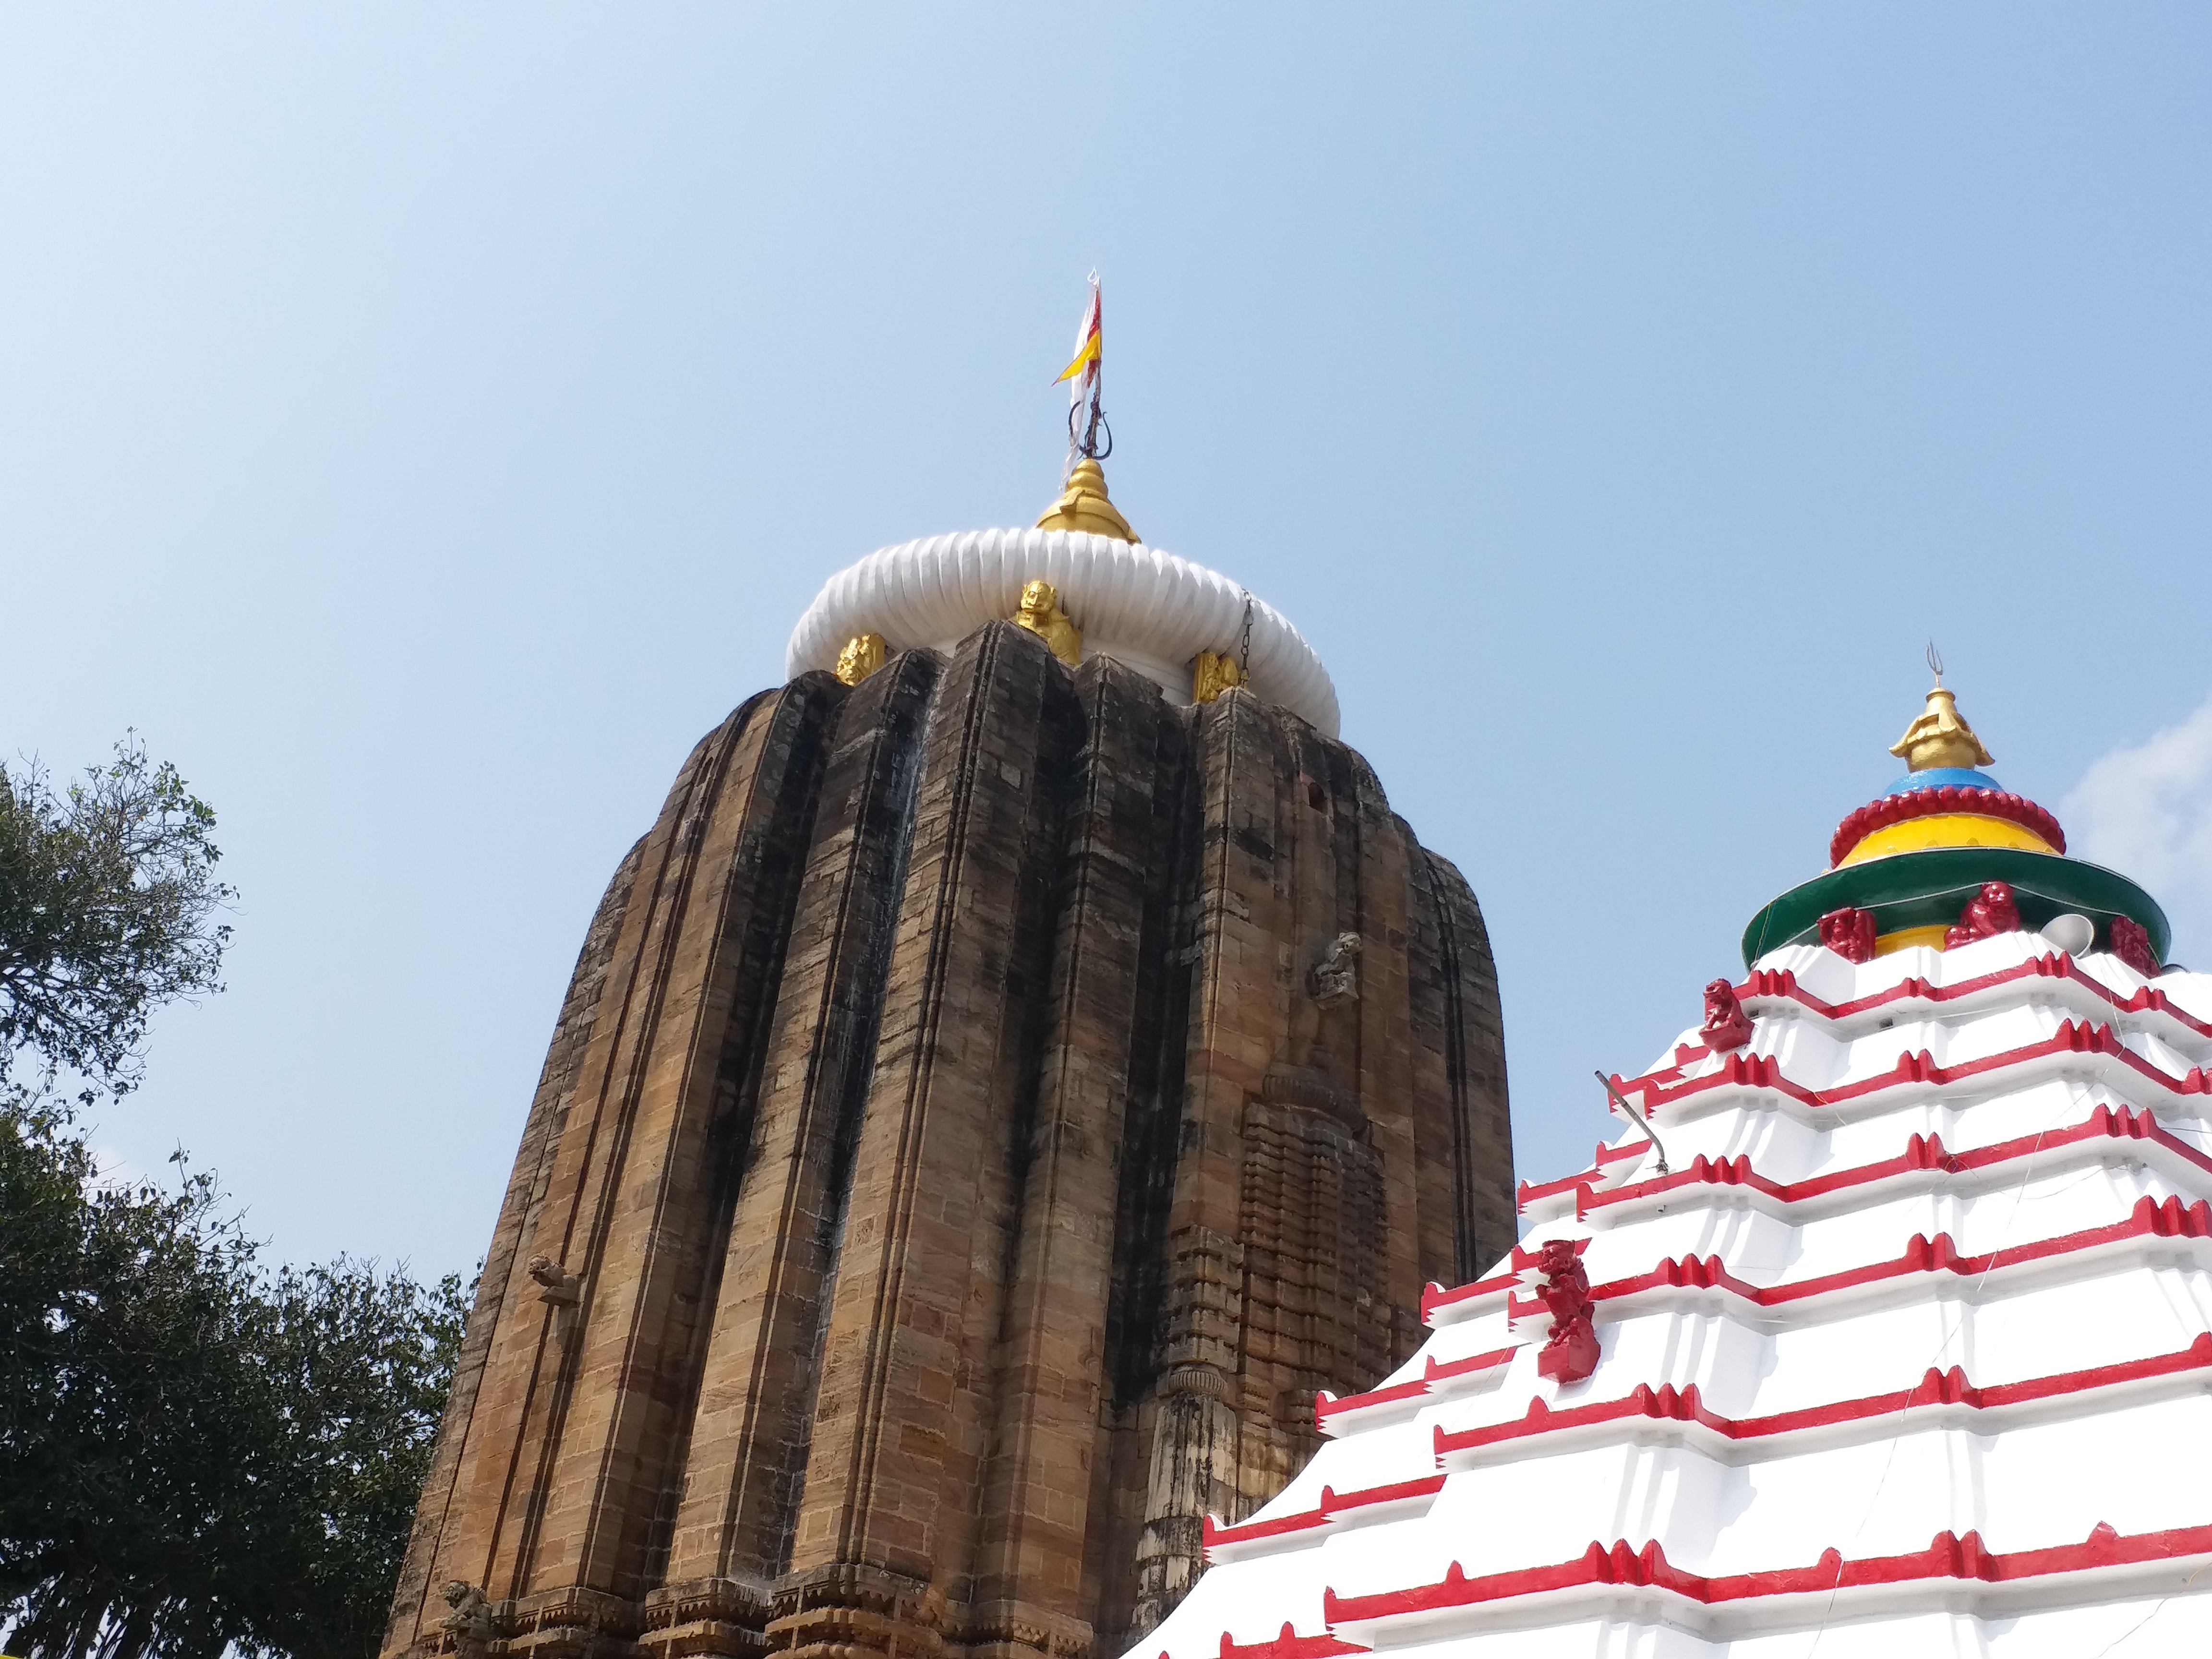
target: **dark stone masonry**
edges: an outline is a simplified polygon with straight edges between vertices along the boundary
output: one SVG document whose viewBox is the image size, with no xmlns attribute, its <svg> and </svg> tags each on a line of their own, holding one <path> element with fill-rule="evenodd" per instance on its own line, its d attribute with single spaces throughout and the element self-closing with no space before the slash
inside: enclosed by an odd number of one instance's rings
<svg viewBox="0 0 2212 1659">
<path fill-rule="evenodd" d="M 386 1653 L 663 1658 L 775 1652 L 818 1659 L 1109 1659 L 1165 1614 L 1200 1571 L 1201 1516 L 1242 1516 L 1279 1488 L 1314 1448 L 1313 1393 L 1367 1388 L 1416 1347 L 1423 1283 L 1465 1281 L 1508 1250 L 1516 1231 L 1496 975 L 1479 908 L 1456 869 L 1421 848 L 1358 754 L 1242 690 L 1187 708 L 1109 658 L 1069 671 L 1032 634 L 992 623 L 945 658 L 907 651 L 851 690 L 818 672 L 752 697 L 697 745 L 593 916 L 522 1136 L 400 1586 Z M 489 1597 L 494 1637 L 447 1627 L 444 1589 L 458 1580 Z"/>
</svg>

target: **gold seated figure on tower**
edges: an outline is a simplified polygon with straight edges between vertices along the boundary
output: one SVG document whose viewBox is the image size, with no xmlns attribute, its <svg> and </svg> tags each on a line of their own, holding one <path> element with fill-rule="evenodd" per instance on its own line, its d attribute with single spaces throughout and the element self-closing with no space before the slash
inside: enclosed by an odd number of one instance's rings
<svg viewBox="0 0 2212 1659">
<path fill-rule="evenodd" d="M 1072 667 L 1080 665 L 1082 651 L 1082 633 L 1059 607 L 1059 595 L 1052 582 L 1034 578 L 1024 585 L 1018 609 L 1012 619 L 1018 625 L 1039 635 L 1060 660 Z"/>
<path fill-rule="evenodd" d="M 885 641 L 880 634 L 865 633 L 850 638 L 842 649 L 834 672 L 836 678 L 848 686 L 857 685 L 883 665 L 886 653 Z"/>
<path fill-rule="evenodd" d="M 1202 651 L 1196 655 L 1194 665 L 1193 702 L 1200 704 L 1211 702 L 1226 690 L 1242 686 L 1247 682 L 1234 657 L 1229 653 Z"/>
</svg>

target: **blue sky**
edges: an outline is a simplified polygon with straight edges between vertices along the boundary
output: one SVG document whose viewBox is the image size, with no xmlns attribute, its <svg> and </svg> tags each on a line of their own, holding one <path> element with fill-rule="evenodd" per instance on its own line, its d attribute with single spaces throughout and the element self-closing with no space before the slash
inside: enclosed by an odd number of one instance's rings
<svg viewBox="0 0 2212 1659">
<path fill-rule="evenodd" d="M 2212 12 L 2019 5 L 1097 8 L 82 7 L 21 3 L 0 16 L 0 747 L 74 768 L 134 726 L 216 805 L 240 908 L 226 994 L 159 1019 L 149 1087 L 100 1125 L 114 1157 L 150 1169 L 179 1141 L 220 1175 L 281 1255 L 353 1253 L 465 1270 L 482 1250 L 559 995 L 596 896 L 698 735 L 781 671 L 787 631 L 824 576 L 877 545 L 945 529 L 1028 522 L 1054 492 L 1064 404 L 1052 390 L 1092 266 L 1104 276 L 1115 498 L 1155 542 L 1245 581 L 1299 623 L 1335 674 L 1346 727 L 1425 842 L 1459 862 L 1488 914 L 1503 977 L 1522 1173 L 1562 1172 L 1605 1127 L 1589 1073 L 1645 1061 L 1687 1022 L 1758 906 L 1820 866 L 1833 823 L 1895 775 L 1886 749 L 1918 706 L 1931 635 L 2007 785 L 2039 799 L 2166 901 L 2183 960 L 2212 959 L 2212 654 L 2205 647 L 2212 391 Z"/>
</svg>

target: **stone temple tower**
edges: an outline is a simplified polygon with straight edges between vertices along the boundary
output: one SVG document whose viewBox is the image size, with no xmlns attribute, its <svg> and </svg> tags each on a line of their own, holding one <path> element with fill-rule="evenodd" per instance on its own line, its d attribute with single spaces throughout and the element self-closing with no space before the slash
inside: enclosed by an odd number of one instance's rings
<svg viewBox="0 0 2212 1659">
<path fill-rule="evenodd" d="M 1420 846 L 1361 757 L 1340 743 L 1330 679 L 1296 629 L 1225 578 L 1138 542 L 1087 459 L 1036 529 L 940 536 L 880 551 L 831 580 L 793 637 L 787 683 L 751 696 L 698 744 L 592 917 L 525 1126 L 396 1601 L 387 1659 L 795 1655 L 809 1659 L 1083 1659 L 1115 1654 L 1171 1610 L 1200 1571 L 1204 1516 L 1238 1520 L 1279 1489 L 1315 1449 L 1314 1395 L 1364 1389 L 1415 1351 L 1424 1284 L 1465 1282 L 1515 1240 L 1505 1080 L 1494 970 L 1479 907 L 1457 870 Z"/>
</svg>

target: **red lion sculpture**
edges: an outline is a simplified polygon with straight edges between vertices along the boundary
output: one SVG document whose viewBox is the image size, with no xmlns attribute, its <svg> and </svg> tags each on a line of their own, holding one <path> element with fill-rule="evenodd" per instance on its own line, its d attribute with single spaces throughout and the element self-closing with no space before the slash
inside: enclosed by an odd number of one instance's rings
<svg viewBox="0 0 2212 1659">
<path fill-rule="evenodd" d="M 2161 966 L 2153 948 L 2147 930 L 2131 918 L 2123 915 L 2114 916 L 2109 927 L 2110 951 L 2145 977 L 2155 977 L 2161 972 Z"/>
<path fill-rule="evenodd" d="M 1991 881 L 1983 884 L 1979 895 L 1965 907 L 1958 922 L 1948 930 L 1944 948 L 1949 950 L 1982 939 L 2020 930 L 2021 924 L 2011 886 L 2002 881 Z"/>
<path fill-rule="evenodd" d="M 1553 1239 L 1539 1247 L 1536 1266 L 1547 1277 L 1535 1293 L 1553 1314 L 1553 1326 L 1537 1361 L 1539 1375 L 1565 1384 L 1583 1381 L 1594 1372 L 1601 1352 L 1589 1315 L 1591 1302 L 1589 1278 L 1577 1256 L 1573 1241 Z"/>
<path fill-rule="evenodd" d="M 1821 944 L 1853 963 L 1863 963 L 1874 958 L 1877 925 L 1873 912 L 1848 906 L 1824 915 L 1819 921 L 1819 934 Z"/>
<path fill-rule="evenodd" d="M 1730 981 L 1717 977 L 1705 988 L 1705 1019 L 1698 1036 L 1713 1053 L 1725 1053 L 1741 1047 L 1751 1038 L 1753 1022 L 1742 1008 Z"/>
</svg>

